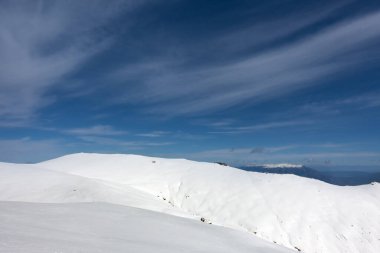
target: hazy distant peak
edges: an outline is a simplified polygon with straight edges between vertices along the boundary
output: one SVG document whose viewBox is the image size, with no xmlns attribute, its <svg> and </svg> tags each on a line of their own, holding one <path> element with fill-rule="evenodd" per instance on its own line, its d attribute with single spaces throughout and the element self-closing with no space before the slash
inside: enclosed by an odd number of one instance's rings
<svg viewBox="0 0 380 253">
<path fill-rule="evenodd" d="M 281 163 L 279 164 L 265 164 L 261 165 L 262 167 L 270 169 L 271 168 L 302 168 L 303 166 L 304 165 L 294 164 L 285 163 Z"/>
</svg>

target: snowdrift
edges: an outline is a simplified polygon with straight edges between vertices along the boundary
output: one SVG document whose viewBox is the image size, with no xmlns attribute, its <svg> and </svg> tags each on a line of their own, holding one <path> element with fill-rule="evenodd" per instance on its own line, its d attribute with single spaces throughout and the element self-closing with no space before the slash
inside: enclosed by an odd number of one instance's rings
<svg viewBox="0 0 380 253">
<path fill-rule="evenodd" d="M 105 202 L 142 208 L 197 219 L 203 218 L 205 222 L 250 232 L 254 235 L 298 251 L 310 253 L 336 253 L 340 252 L 361 253 L 380 252 L 380 184 L 349 187 L 343 187 L 327 184 L 320 181 L 291 175 L 264 174 L 244 171 L 216 164 L 195 162 L 181 159 L 167 159 L 129 155 L 75 154 L 33 165 L 18 165 L 0 164 L 0 200 L 56 203 L 75 202 Z"/>
</svg>

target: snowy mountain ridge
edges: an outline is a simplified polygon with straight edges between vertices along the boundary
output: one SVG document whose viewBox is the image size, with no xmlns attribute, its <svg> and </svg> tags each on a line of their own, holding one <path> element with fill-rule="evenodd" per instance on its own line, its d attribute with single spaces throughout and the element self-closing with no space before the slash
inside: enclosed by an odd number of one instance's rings
<svg viewBox="0 0 380 253">
<path fill-rule="evenodd" d="M 268 241 L 299 251 L 311 253 L 366 252 L 371 253 L 380 252 L 380 184 L 351 187 L 343 187 L 331 185 L 316 180 L 290 175 L 264 174 L 239 170 L 231 167 L 208 163 L 197 162 L 181 159 L 168 159 L 128 155 L 75 154 L 32 165 L 20 165 L 0 164 L 0 201 L 17 201 L 55 203 L 92 202 L 104 202 L 127 206 L 132 206 L 194 219 L 204 218 L 205 222 L 249 232 Z"/>
</svg>

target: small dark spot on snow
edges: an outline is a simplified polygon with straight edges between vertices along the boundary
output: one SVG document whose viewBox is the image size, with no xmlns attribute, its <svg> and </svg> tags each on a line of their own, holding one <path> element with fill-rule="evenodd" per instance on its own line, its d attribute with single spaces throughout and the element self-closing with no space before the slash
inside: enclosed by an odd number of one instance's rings
<svg viewBox="0 0 380 253">
<path fill-rule="evenodd" d="M 164 198 L 163 196 L 163 200 L 166 200 L 165 196 Z"/>
<path fill-rule="evenodd" d="M 277 244 L 276 240 L 275 242 L 274 240 L 273 243 Z"/>
<path fill-rule="evenodd" d="M 73 189 L 73 191 L 78 191 L 75 189 Z"/>
<path fill-rule="evenodd" d="M 157 162 L 153 160 L 152 163 L 156 163 Z"/>
<path fill-rule="evenodd" d="M 203 222 L 205 222 L 205 218 L 201 217 L 200 221 L 201 220 Z"/>
<path fill-rule="evenodd" d="M 301 249 L 295 246 L 294 248 L 298 251 L 301 252 Z"/>
</svg>

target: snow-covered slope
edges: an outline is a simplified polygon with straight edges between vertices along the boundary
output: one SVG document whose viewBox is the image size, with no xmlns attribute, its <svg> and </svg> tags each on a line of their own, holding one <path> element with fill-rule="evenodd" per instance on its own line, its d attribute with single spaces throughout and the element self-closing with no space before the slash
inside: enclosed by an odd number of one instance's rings
<svg viewBox="0 0 380 253">
<path fill-rule="evenodd" d="M 126 185 L 78 176 L 51 170 L 42 169 L 29 165 L 0 163 L 0 201 L 16 201 L 46 203 L 66 203 L 89 202 L 104 202 L 142 208 L 150 210 L 173 214 L 180 216 L 189 217 L 189 215 L 166 202 L 161 201 L 152 195 Z"/>
<path fill-rule="evenodd" d="M 7 202 L 0 202 L 0 252 L 13 253 L 52 253 L 56 252 L 63 253 L 123 253 L 127 252 L 136 253 L 195 253 L 199 252 L 216 253 L 228 253 L 232 252 L 251 253 L 291 253 L 291 251 L 253 237 L 246 233 L 220 227 L 212 226 L 196 221 L 131 207 L 104 203 L 50 204 Z"/>
<path fill-rule="evenodd" d="M 81 192 L 86 192 L 87 201 L 102 201 L 139 207 L 184 216 L 204 217 L 207 222 L 250 232 L 271 242 L 275 242 L 295 250 L 310 253 L 318 252 L 331 253 L 339 252 L 366 253 L 380 252 L 380 185 L 376 184 L 354 187 L 341 187 L 331 185 L 315 180 L 289 175 L 264 174 L 244 171 L 216 164 L 197 162 L 179 159 L 166 159 L 126 155 L 75 154 L 33 165 L 19 165 L 24 170 L 38 171 L 39 175 L 34 178 L 43 178 L 44 169 L 52 178 L 64 175 L 65 179 L 64 187 L 57 187 L 67 189 L 64 193 L 43 196 L 39 199 L 23 199 L 27 193 L 17 193 L 18 180 L 10 181 L 0 179 L 0 200 L 33 201 L 40 202 L 44 199 L 48 202 L 78 202 L 81 197 L 73 197 L 68 201 L 60 200 L 77 193 L 78 185 L 83 185 Z M 56 184 L 53 179 L 47 179 L 52 183 L 45 187 L 54 191 Z M 35 196 L 40 196 L 42 188 L 36 190 Z M 131 200 L 135 194 L 140 194 L 138 200 Z M 26 179 L 20 185 L 35 181 Z M 13 188 L 5 195 L 3 189 Z M 156 201 L 163 205 L 157 208 Z M 6 178 L 11 177 L 7 171 Z M 0 168 L 7 167 L 3 164 Z M 59 198 L 54 199 L 58 194 Z"/>
<path fill-rule="evenodd" d="M 123 184 L 84 177 L 36 167 L 37 166 L 0 163 L 0 252 L 27 252 L 31 253 L 56 252 L 72 253 L 83 252 L 111 252 L 115 253 L 130 252 L 148 253 L 153 252 L 242 252 L 273 253 L 291 253 L 289 249 L 264 241 L 249 234 L 218 226 L 212 226 L 206 223 L 202 223 L 199 218 L 184 212 L 156 196 Z"/>
</svg>

